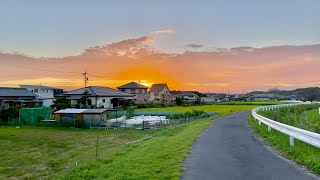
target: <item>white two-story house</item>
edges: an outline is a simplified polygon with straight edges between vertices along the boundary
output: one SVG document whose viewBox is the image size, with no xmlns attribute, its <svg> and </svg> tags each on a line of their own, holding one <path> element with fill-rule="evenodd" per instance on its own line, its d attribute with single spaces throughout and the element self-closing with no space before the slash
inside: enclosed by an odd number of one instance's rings
<svg viewBox="0 0 320 180">
<path fill-rule="evenodd" d="M 131 94 L 127 93 L 107 87 L 97 86 L 89 86 L 87 87 L 86 87 L 67 92 L 62 94 L 62 96 L 66 97 L 70 100 L 71 104 L 71 105 L 75 105 L 80 104 L 80 101 L 83 96 L 85 92 L 87 92 L 88 100 L 87 98 L 87 103 L 86 103 L 88 107 L 112 109 L 119 106 L 130 106 L 132 102 L 134 96 Z"/>
<path fill-rule="evenodd" d="M 37 99 L 42 101 L 43 103 L 42 105 L 45 107 L 49 107 L 52 105 L 55 98 L 55 96 L 61 95 L 63 93 L 63 89 L 59 88 L 51 87 L 47 86 L 35 85 L 20 85 L 20 88 L 25 88 L 33 93 L 37 95 Z"/>
<path fill-rule="evenodd" d="M 182 98 L 188 102 L 193 102 L 197 100 L 198 98 L 199 100 L 199 96 L 197 94 L 189 92 L 185 92 L 187 93 L 182 93 L 175 96 L 180 97 Z"/>
</svg>

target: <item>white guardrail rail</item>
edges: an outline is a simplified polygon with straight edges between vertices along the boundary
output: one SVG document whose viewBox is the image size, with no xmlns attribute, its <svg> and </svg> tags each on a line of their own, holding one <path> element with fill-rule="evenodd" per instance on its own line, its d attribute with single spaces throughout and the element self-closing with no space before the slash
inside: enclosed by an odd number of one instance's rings
<svg viewBox="0 0 320 180">
<path fill-rule="evenodd" d="M 255 120 L 259 121 L 260 126 L 262 122 L 268 126 L 268 131 L 270 132 L 272 128 L 285 134 L 289 136 L 290 146 L 294 146 L 294 138 L 309 144 L 317 147 L 320 148 L 320 134 L 312 132 L 298 128 L 281 123 L 262 116 L 257 113 L 259 111 L 265 111 L 272 110 L 283 107 L 287 107 L 305 104 L 312 104 L 310 103 L 298 103 L 294 104 L 285 104 L 259 107 L 252 110 L 252 114 Z"/>
</svg>

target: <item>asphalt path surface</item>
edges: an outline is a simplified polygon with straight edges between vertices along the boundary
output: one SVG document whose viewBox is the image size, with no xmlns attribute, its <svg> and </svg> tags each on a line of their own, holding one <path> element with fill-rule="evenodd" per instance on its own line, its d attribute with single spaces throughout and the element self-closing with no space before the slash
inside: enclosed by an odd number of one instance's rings
<svg viewBox="0 0 320 180">
<path fill-rule="evenodd" d="M 210 126 L 206 129 L 193 146 L 191 151 L 184 163 L 184 173 L 181 179 L 186 180 L 226 179 L 229 180 L 235 179 L 258 180 L 268 179 L 291 180 L 318 179 L 318 177 L 310 173 L 306 170 L 293 164 L 289 161 L 281 157 L 268 148 L 262 141 L 257 138 L 248 125 L 248 117 L 250 113 L 249 111 L 240 112 L 215 119 Z"/>
</svg>

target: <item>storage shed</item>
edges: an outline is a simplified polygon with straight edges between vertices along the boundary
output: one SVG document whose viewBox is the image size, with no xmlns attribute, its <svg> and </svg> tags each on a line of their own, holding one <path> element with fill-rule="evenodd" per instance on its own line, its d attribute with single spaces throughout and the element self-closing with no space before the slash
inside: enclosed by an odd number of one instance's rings
<svg viewBox="0 0 320 180">
<path fill-rule="evenodd" d="M 97 127 L 101 125 L 101 123 L 106 121 L 107 117 L 107 109 L 74 109 L 68 108 L 70 109 L 65 109 L 54 112 L 54 116 L 56 121 L 63 123 L 68 123 L 72 124 L 72 121 L 75 125 L 76 120 L 78 124 L 80 122 L 86 127 Z"/>
</svg>

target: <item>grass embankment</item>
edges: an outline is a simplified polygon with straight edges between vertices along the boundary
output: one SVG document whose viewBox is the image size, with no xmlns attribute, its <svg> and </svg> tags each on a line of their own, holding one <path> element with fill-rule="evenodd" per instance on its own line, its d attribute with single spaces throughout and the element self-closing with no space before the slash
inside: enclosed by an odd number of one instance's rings
<svg viewBox="0 0 320 180">
<path fill-rule="evenodd" d="M 30 127 L 22 127 L 18 129 L 14 127 L 0 127 L 0 154 L 1 158 L 0 165 L 0 179 L 6 179 L 10 178 L 17 179 L 123 179 L 179 179 L 183 171 L 183 162 L 189 151 L 191 146 L 201 133 L 211 122 L 213 118 L 206 118 L 193 121 L 182 125 L 170 126 L 157 130 L 125 130 L 121 129 L 115 130 L 84 130 L 78 129 Z M 207 106 L 191 107 L 174 107 L 182 112 L 188 111 L 199 108 L 204 109 L 208 112 L 213 111 L 217 112 L 221 115 L 232 112 L 251 109 L 257 106 L 220 105 L 211 107 Z M 127 145 L 125 143 L 135 140 L 143 138 L 149 136 L 154 136 L 147 140 Z M 96 136 L 99 135 L 98 160 L 95 156 Z"/>
<path fill-rule="evenodd" d="M 281 108 L 277 109 L 273 111 L 262 111 L 258 112 L 259 114 L 285 124 L 304 129 L 310 131 L 318 133 L 320 133 L 320 116 L 318 112 L 318 108 L 320 107 L 320 104 L 312 104 L 310 105 L 299 105 L 291 107 Z"/>
<path fill-rule="evenodd" d="M 289 136 L 277 131 L 273 129 L 268 133 L 267 126 L 263 124 L 259 126 L 258 122 L 251 117 L 249 119 L 249 123 L 253 130 L 267 140 L 269 144 L 275 148 L 279 152 L 286 157 L 292 160 L 298 164 L 305 165 L 309 169 L 315 173 L 320 174 L 320 149 L 300 141 L 295 139 L 294 147 L 290 147 L 289 140 Z M 308 118 L 315 116 L 316 110 L 306 110 L 308 111 L 303 111 L 299 113 L 296 111 L 297 116 L 292 119 L 287 119 L 286 124 L 293 125 L 301 125 L 304 127 L 312 127 L 310 126 L 302 125 L 301 121 L 307 124 L 313 124 L 313 120 L 308 122 Z M 274 112 L 270 111 L 266 111 L 261 114 L 272 119 L 276 117 L 277 111 L 283 115 L 282 113 L 288 114 L 288 113 L 292 114 L 291 110 L 285 109 L 275 111 Z M 282 119 L 282 124 L 284 119 L 278 117 L 278 120 Z M 291 115 L 284 116 L 289 118 Z M 307 115 L 307 117 L 303 117 L 303 115 Z M 298 109 L 302 107 L 296 107 Z"/>
</svg>

